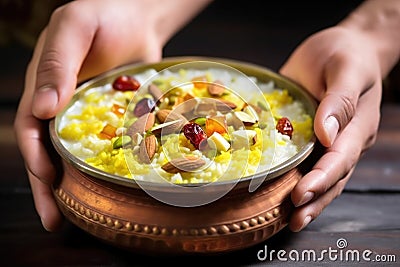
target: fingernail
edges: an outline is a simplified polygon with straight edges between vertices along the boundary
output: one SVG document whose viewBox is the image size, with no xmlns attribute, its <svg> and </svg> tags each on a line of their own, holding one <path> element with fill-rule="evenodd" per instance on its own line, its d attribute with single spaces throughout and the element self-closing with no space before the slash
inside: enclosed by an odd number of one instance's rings
<svg viewBox="0 0 400 267">
<path fill-rule="evenodd" d="M 314 193 L 309 191 L 307 191 L 303 196 L 301 200 L 297 203 L 296 207 L 298 207 L 307 203 L 313 199 L 314 197 Z"/>
<path fill-rule="evenodd" d="M 308 216 L 306 216 L 303 222 L 303 224 L 301 228 L 298 230 L 301 231 L 303 229 L 311 222 L 312 218 L 309 214 Z"/>
<path fill-rule="evenodd" d="M 45 114 L 54 110 L 58 103 L 58 93 L 54 88 L 47 86 L 45 86 L 40 88 L 35 92 L 33 108 L 34 108 L 34 112 L 41 115 Z"/>
<path fill-rule="evenodd" d="M 47 231 L 50 232 L 50 230 L 47 226 L 42 218 L 41 219 L 40 217 L 43 228 Z"/>
<path fill-rule="evenodd" d="M 330 116 L 325 120 L 324 124 L 324 128 L 328 135 L 329 141 L 330 144 L 332 145 L 338 133 L 339 129 L 339 124 L 337 120 L 334 116 Z"/>
</svg>

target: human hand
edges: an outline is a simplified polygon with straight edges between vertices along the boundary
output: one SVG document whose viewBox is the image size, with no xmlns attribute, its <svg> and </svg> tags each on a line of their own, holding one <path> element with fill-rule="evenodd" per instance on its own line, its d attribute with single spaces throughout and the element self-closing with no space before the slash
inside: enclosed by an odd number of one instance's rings
<svg viewBox="0 0 400 267">
<path fill-rule="evenodd" d="M 307 88 L 310 92 L 319 102 L 314 123 L 314 129 L 319 142 L 327 149 L 311 170 L 298 183 L 292 192 L 291 197 L 293 203 L 296 207 L 291 217 L 289 226 L 292 231 L 299 231 L 315 218 L 341 193 L 349 179 L 362 153 L 374 143 L 379 125 L 382 84 L 382 77 L 377 50 L 369 36 L 357 31 L 343 27 L 336 26 L 317 33 L 304 41 L 294 52 L 280 70 L 282 74 L 291 78 Z"/>
<path fill-rule="evenodd" d="M 57 230 L 61 226 L 62 216 L 56 204 L 52 193 L 51 186 L 56 176 L 56 169 L 48 152 L 49 139 L 45 120 L 52 118 L 67 105 L 73 94 L 77 83 L 115 67 L 121 65 L 136 61 L 151 62 L 161 59 L 163 46 L 169 38 L 210 0 L 205 0 L 193 2 L 177 0 L 165 2 L 147 0 L 141 1 L 121 0 L 117 2 L 110 0 L 81 0 L 71 2 L 61 7 L 54 12 L 47 26 L 40 35 L 31 60 L 26 72 L 24 93 L 19 104 L 14 124 L 18 144 L 25 162 L 36 208 L 45 229 L 49 231 Z M 179 10 L 186 10 L 177 17 L 170 14 Z"/>
</svg>

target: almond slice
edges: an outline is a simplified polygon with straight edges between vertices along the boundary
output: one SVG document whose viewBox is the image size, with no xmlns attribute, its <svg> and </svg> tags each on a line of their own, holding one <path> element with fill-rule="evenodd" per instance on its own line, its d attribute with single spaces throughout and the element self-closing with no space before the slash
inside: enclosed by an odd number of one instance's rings
<svg viewBox="0 0 400 267">
<path fill-rule="evenodd" d="M 233 114 L 246 126 L 250 126 L 256 123 L 257 122 L 256 118 L 255 118 L 247 113 L 242 111 L 237 111 Z"/>
<path fill-rule="evenodd" d="M 169 173 L 189 172 L 192 172 L 200 168 L 206 164 L 205 160 L 202 159 L 195 156 L 184 156 L 186 157 L 177 158 L 173 159 L 162 166 L 161 168 L 165 171 Z"/>
<path fill-rule="evenodd" d="M 151 129 L 152 133 L 158 136 L 162 134 L 164 135 L 169 134 L 180 132 L 183 126 L 186 124 L 187 120 L 185 119 L 184 121 L 180 119 L 181 120 L 169 121 L 155 126 Z"/>
<path fill-rule="evenodd" d="M 248 114 L 252 117 L 257 121 L 259 121 L 259 117 L 258 114 L 259 114 L 256 110 L 252 105 L 247 105 L 247 106 L 243 108 L 243 112 L 244 112 Z M 261 114 L 261 111 L 260 112 Z"/>
</svg>

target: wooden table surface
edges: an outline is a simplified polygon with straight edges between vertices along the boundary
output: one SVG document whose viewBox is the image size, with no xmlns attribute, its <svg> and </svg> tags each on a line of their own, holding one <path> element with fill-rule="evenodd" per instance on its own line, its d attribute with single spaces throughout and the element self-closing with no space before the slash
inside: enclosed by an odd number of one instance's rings
<svg viewBox="0 0 400 267">
<path fill-rule="evenodd" d="M 2 48 L 0 55 L 1 68 L 0 79 L 0 176 L 0 266 L 141 266 L 167 264 L 190 265 L 195 262 L 199 264 L 209 264 L 218 260 L 226 265 L 262 266 L 349 266 L 361 264 L 365 266 L 399 266 L 400 260 L 400 103 L 395 101 L 383 101 L 380 130 L 376 144 L 364 154 L 344 192 L 327 207 L 319 217 L 300 233 L 293 233 L 285 229 L 266 241 L 253 247 L 232 253 L 220 255 L 195 257 L 191 256 L 171 257 L 152 256 L 123 251 L 105 244 L 67 222 L 59 233 L 48 233 L 42 227 L 33 205 L 32 197 L 22 158 L 18 150 L 12 126 L 18 101 L 22 91 L 24 70 L 30 57 L 31 50 L 15 46 Z M 277 70 L 289 53 L 306 34 L 326 26 L 333 21 L 326 20 L 317 25 L 310 20 L 289 29 L 272 23 L 275 28 L 263 28 L 271 38 L 264 38 L 251 39 L 257 29 L 254 25 L 259 25 L 257 20 L 247 20 L 252 30 L 246 31 L 238 25 L 214 19 L 214 28 L 199 26 L 206 21 L 199 18 L 168 44 L 165 50 L 166 55 L 202 55 L 219 56 L 251 61 L 259 64 L 268 62 L 267 66 Z M 188 45 L 185 41 L 198 37 L 197 41 L 211 34 L 214 43 L 213 50 L 208 50 L 194 41 Z M 254 42 L 253 50 L 244 50 L 234 29 L 239 29 L 244 39 Z M 294 260 L 297 252 L 301 257 L 302 251 L 305 256 L 313 252 L 322 257 L 321 261 L 303 260 Z M 210 9 L 209 14 L 218 14 L 218 8 Z M 281 35 L 283 29 L 293 31 L 288 35 Z M 221 38 L 218 27 L 224 29 L 225 35 Z M 270 52 L 263 54 L 259 52 L 265 49 Z M 360 257 L 359 261 L 353 260 L 356 255 Z M 319 20 L 327 19 L 320 14 Z M 270 253 L 274 255 L 271 260 Z"/>
</svg>

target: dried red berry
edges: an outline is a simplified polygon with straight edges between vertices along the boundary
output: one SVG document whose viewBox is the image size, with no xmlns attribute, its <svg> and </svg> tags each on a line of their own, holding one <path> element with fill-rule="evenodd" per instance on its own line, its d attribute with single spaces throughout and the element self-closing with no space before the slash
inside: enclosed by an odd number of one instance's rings
<svg viewBox="0 0 400 267">
<path fill-rule="evenodd" d="M 290 121 L 287 117 L 283 117 L 279 119 L 276 125 L 276 128 L 281 134 L 289 136 L 291 139 L 293 131 L 293 127 Z"/>
<path fill-rule="evenodd" d="M 121 75 L 115 79 L 112 85 L 114 90 L 123 91 L 135 91 L 139 89 L 140 85 L 139 81 L 137 80 L 133 77 L 126 75 Z"/>
<path fill-rule="evenodd" d="M 154 100 L 150 98 L 141 98 L 143 99 L 139 100 L 134 108 L 133 112 L 136 117 L 140 117 L 145 114 L 148 113 L 152 112 L 155 108 L 156 105 Z"/>
<path fill-rule="evenodd" d="M 201 127 L 201 126 L 193 122 L 188 122 L 190 123 L 185 124 L 183 128 L 183 132 L 186 138 L 193 144 L 196 149 L 199 149 L 200 145 L 201 142 L 207 139 L 207 135 Z"/>
</svg>

